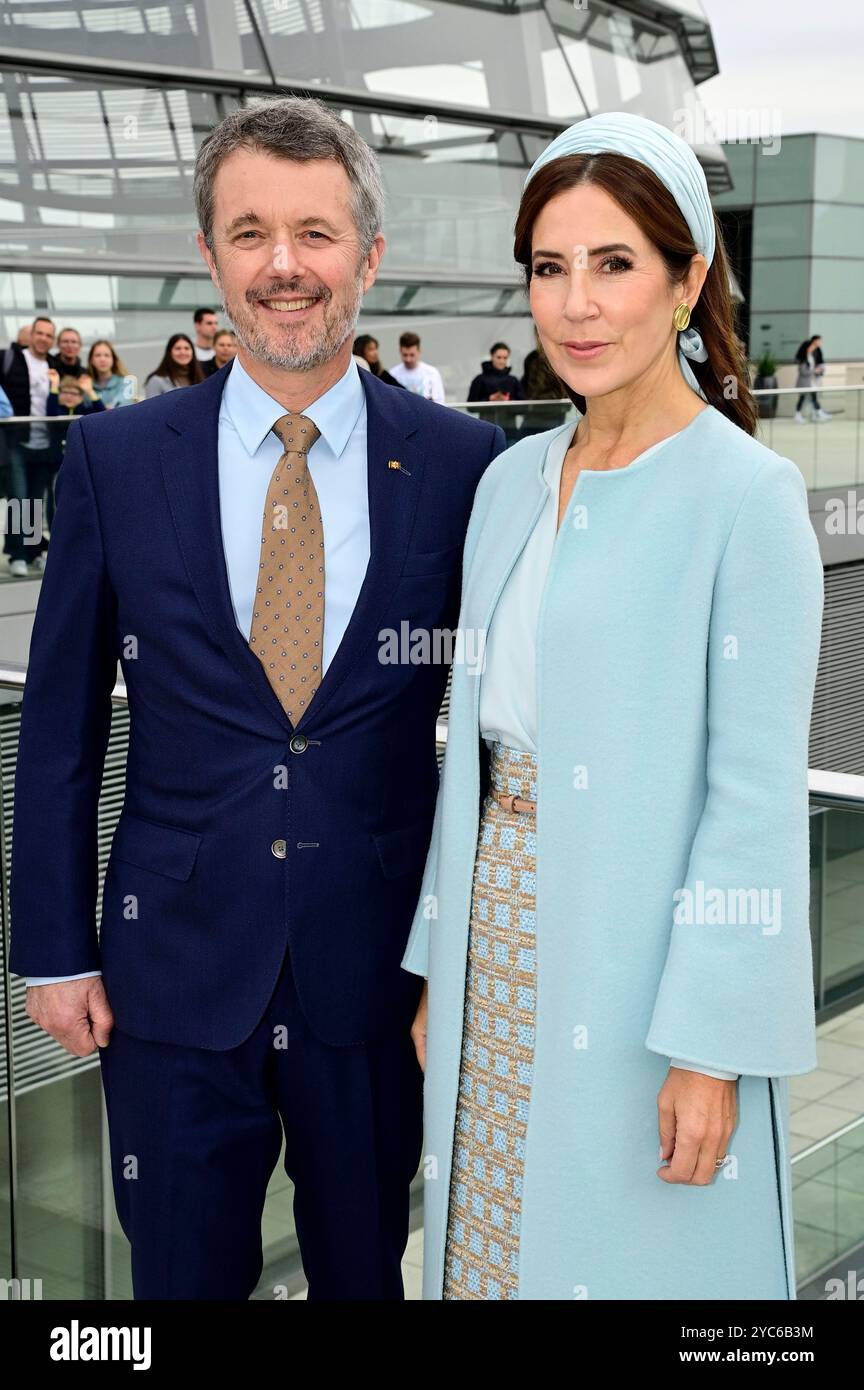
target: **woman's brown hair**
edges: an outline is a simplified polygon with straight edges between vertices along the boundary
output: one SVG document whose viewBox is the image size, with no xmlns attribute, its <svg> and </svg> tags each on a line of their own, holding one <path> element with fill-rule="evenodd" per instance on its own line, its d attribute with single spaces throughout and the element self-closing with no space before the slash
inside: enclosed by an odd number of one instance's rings
<svg viewBox="0 0 864 1390">
<path fill-rule="evenodd" d="M 548 200 L 580 184 L 600 186 L 639 227 L 657 249 L 664 262 L 670 286 L 681 282 L 694 255 L 699 251 L 674 197 L 649 167 L 618 153 L 604 152 L 596 154 L 571 154 L 554 160 L 537 171 L 523 192 L 514 231 L 514 258 L 523 267 L 527 289 L 531 282 L 533 226 Z M 728 262 L 720 226 L 715 216 L 716 249 L 689 324 L 700 331 L 709 358 L 705 363 L 687 359 L 708 402 L 750 435 L 755 434 L 757 418 L 756 404 L 750 391 L 745 357 L 739 347 L 735 331 Z M 586 410 L 586 400 L 562 383 L 567 395 L 583 415 Z"/>
<path fill-rule="evenodd" d="M 112 356 L 112 374 L 124 377 L 129 375 L 125 366 L 114 346 L 109 340 L 101 339 L 94 342 L 89 350 L 87 362 L 90 375 L 96 380 L 96 374 L 92 365 L 93 354 L 98 347 L 103 346 L 108 348 Z"/>
<path fill-rule="evenodd" d="M 200 384 L 204 379 L 204 373 L 195 353 L 195 349 L 191 339 L 184 333 L 176 333 L 168 339 L 163 357 L 158 366 L 146 378 L 147 382 L 154 376 L 166 377 L 176 386 Z M 192 357 L 187 367 L 182 368 L 173 360 L 172 351 L 178 341 L 185 341 L 192 351 Z"/>
</svg>

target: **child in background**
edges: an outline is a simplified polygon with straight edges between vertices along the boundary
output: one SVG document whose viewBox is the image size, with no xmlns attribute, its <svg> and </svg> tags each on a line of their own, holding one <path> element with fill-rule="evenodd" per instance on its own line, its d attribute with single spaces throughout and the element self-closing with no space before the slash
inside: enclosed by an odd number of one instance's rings
<svg viewBox="0 0 864 1390">
<path fill-rule="evenodd" d="M 56 474 L 62 463 L 68 426 L 73 418 L 104 411 L 106 405 L 96 396 L 91 376 L 85 375 L 77 379 L 67 375 L 61 379 L 56 369 L 49 369 L 49 390 L 46 408 L 47 418 L 65 417 L 66 425 L 53 425 L 49 427 L 52 474 L 51 484 L 47 491 L 47 499 L 45 525 L 50 530 L 54 513 L 54 489 Z"/>
</svg>

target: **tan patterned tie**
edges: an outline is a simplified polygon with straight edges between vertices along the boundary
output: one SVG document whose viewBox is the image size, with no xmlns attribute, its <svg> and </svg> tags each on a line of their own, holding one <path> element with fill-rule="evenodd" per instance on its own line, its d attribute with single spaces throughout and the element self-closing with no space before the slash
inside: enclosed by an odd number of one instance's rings
<svg viewBox="0 0 864 1390">
<path fill-rule="evenodd" d="M 317 494 L 305 455 L 321 434 L 312 420 L 305 415 L 288 413 L 272 426 L 284 449 L 271 477 L 264 508 L 259 574 L 249 641 L 291 722 L 296 725 L 307 708 L 321 680 L 324 624 L 324 547 L 322 522 Z"/>
</svg>

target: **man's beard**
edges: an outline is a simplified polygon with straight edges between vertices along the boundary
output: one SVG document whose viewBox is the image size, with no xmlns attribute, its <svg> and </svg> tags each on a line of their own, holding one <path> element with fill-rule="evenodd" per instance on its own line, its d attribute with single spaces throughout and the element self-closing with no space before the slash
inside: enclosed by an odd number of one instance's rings
<svg viewBox="0 0 864 1390">
<path fill-rule="evenodd" d="M 348 337 L 354 334 L 363 298 L 364 265 L 358 272 L 353 286 L 342 300 L 334 302 L 332 292 L 319 286 L 308 289 L 294 286 L 287 288 L 282 284 L 273 284 L 253 297 L 290 299 L 316 297 L 323 301 L 322 324 L 315 339 L 302 346 L 296 341 L 298 336 L 310 332 L 306 323 L 299 323 L 296 329 L 288 322 L 275 323 L 270 331 L 258 321 L 246 295 L 237 301 L 230 301 L 222 286 L 223 309 L 232 324 L 238 341 L 254 359 L 272 367 L 285 370 L 302 371 L 322 366 L 333 359 Z"/>
</svg>

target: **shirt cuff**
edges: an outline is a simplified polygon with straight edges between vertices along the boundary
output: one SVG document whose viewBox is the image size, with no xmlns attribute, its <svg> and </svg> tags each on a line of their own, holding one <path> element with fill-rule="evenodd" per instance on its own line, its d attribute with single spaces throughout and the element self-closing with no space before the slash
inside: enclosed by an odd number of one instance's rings
<svg viewBox="0 0 864 1390">
<path fill-rule="evenodd" d="M 695 1064 L 675 1058 L 672 1058 L 669 1065 L 677 1068 L 701 1073 L 718 1079 L 729 1080 L 737 1080 L 740 1074 L 711 1068 L 704 1066 Z"/>
<path fill-rule="evenodd" d="M 26 977 L 25 983 L 27 987 L 64 982 L 77 979 L 101 976 L 102 971 L 87 971 L 79 974 L 53 977 Z"/>
</svg>

